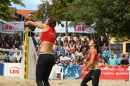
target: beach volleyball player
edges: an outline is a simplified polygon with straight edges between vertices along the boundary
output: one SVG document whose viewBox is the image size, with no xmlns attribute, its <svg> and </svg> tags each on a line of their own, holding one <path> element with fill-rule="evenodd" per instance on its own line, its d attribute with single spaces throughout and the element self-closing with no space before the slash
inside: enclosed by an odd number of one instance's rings
<svg viewBox="0 0 130 86">
<path fill-rule="evenodd" d="M 39 53 L 40 51 L 39 55 L 36 68 L 36 80 L 37 86 L 50 86 L 49 81 L 48 83 L 48 78 L 50 74 L 52 68 L 54 64 L 55 59 L 52 52 L 54 41 L 55 43 L 56 34 L 55 34 L 56 32 L 54 28 L 56 25 L 56 20 L 53 18 L 48 18 L 45 23 L 46 24 L 39 24 L 35 22 L 29 21 L 24 24 L 28 25 L 32 25 L 42 29 L 43 33 L 42 31 L 40 42 L 41 40 L 41 47 Z"/>
<path fill-rule="evenodd" d="M 97 40 L 93 38 L 93 39 L 90 40 L 89 43 L 90 50 L 87 58 L 88 59 L 88 63 L 85 67 L 81 73 L 82 76 L 86 69 L 87 70 L 89 68 L 91 68 L 89 72 L 89 73 L 86 74 L 81 83 L 81 86 L 89 86 L 85 84 L 87 84 L 87 81 L 88 83 L 91 79 L 92 81 L 92 86 L 98 86 L 99 80 L 99 78 L 101 71 L 98 66 L 98 62 L 99 52 L 99 48 Z"/>
</svg>

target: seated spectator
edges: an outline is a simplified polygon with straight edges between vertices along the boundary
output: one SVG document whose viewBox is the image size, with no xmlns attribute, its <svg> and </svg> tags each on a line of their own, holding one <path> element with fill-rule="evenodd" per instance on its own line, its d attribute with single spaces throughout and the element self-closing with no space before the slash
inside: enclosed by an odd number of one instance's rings
<svg viewBox="0 0 130 86">
<path fill-rule="evenodd" d="M 120 64 L 122 65 L 120 66 L 125 66 L 123 67 L 128 66 L 129 66 L 129 62 L 125 55 L 123 55 L 123 59 L 122 59 Z"/>
<path fill-rule="evenodd" d="M 22 54 L 19 53 L 21 52 L 17 52 L 14 54 L 14 58 L 16 58 L 18 62 L 20 59 L 21 57 L 22 59 Z"/>
<path fill-rule="evenodd" d="M 87 59 L 84 59 L 83 61 L 83 65 L 86 65 L 87 61 Z"/>
<path fill-rule="evenodd" d="M 15 46 L 14 44 L 12 48 L 10 49 L 15 51 L 16 50 L 18 50 Z"/>
<path fill-rule="evenodd" d="M 80 53 L 80 47 L 78 47 L 76 53 L 75 51 L 75 55 L 76 59 L 78 55 L 79 56 L 82 57 L 83 56 L 81 51 Z"/>
<path fill-rule="evenodd" d="M 57 45 L 58 49 L 61 49 L 62 46 L 60 41 L 58 41 Z"/>
<path fill-rule="evenodd" d="M 101 61 L 99 62 L 99 66 L 107 66 L 107 64 L 104 60 L 104 59 L 101 58 Z"/>
<path fill-rule="evenodd" d="M 56 51 L 54 51 L 53 54 L 55 58 L 56 62 L 59 58 L 60 60 L 59 56 L 58 56 Z"/>
<path fill-rule="evenodd" d="M 123 60 L 123 55 L 125 54 L 121 53 L 120 55 L 121 56 L 117 58 L 117 62 L 119 66 L 120 65 L 122 58 Z"/>
<path fill-rule="evenodd" d="M 5 60 L 5 62 L 10 63 L 11 62 L 8 56 Z"/>
<path fill-rule="evenodd" d="M 0 57 L 0 64 L 3 64 L 4 62 L 5 61 L 1 58 L 3 57 Z"/>
<path fill-rule="evenodd" d="M 65 51 L 62 46 L 58 51 L 60 55 L 63 53 L 65 54 Z"/>
<path fill-rule="evenodd" d="M 22 56 L 18 62 L 19 63 L 21 63 L 22 60 Z"/>
<path fill-rule="evenodd" d="M 71 41 L 69 47 L 69 52 L 70 52 L 74 51 L 72 50 L 75 49 L 75 46 L 73 41 Z"/>
<path fill-rule="evenodd" d="M 5 61 L 6 57 L 7 59 L 7 55 L 4 50 L 1 55 L 2 59 Z"/>
<path fill-rule="evenodd" d="M 78 61 L 76 60 L 74 60 L 73 65 L 79 65 Z"/>
<path fill-rule="evenodd" d="M 88 53 L 87 48 L 85 47 L 83 47 L 82 52 L 83 57 L 85 57 Z"/>
<path fill-rule="evenodd" d="M 13 63 L 18 63 L 17 58 L 15 56 L 12 62 Z"/>
<path fill-rule="evenodd" d="M 76 59 L 75 54 L 75 49 L 72 49 L 72 52 L 68 52 L 71 53 L 72 59 L 76 60 L 74 59 Z"/>
<path fill-rule="evenodd" d="M 66 61 L 65 60 L 69 58 L 63 54 L 65 53 L 62 53 L 61 57 L 60 55 L 60 60 Z"/>
<path fill-rule="evenodd" d="M 66 38 L 68 42 L 69 39 L 70 41 L 70 37 L 68 33 L 66 33 L 66 35 L 64 37 L 64 42 L 65 40 Z"/>
<path fill-rule="evenodd" d="M 64 63 L 64 66 L 68 67 L 66 66 L 70 65 L 71 60 L 68 58 L 67 57 Z"/>
<path fill-rule="evenodd" d="M 24 46 L 20 45 L 22 46 L 19 46 L 19 50 L 21 50 L 20 53 L 21 54 L 23 54 Z"/>
<path fill-rule="evenodd" d="M 109 66 L 116 66 L 117 64 L 117 58 L 114 58 L 114 54 L 111 54 L 111 58 L 110 56 L 108 63 L 109 63 Z"/>
<path fill-rule="evenodd" d="M 63 48 L 65 51 L 65 56 L 68 56 L 69 47 L 67 42 L 65 42 Z"/>
<path fill-rule="evenodd" d="M 72 55 L 69 51 L 68 56 L 68 58 L 71 59 L 72 62 L 73 58 Z"/>
<path fill-rule="evenodd" d="M 11 52 L 10 51 L 8 56 L 11 62 L 12 60 L 13 62 L 14 56 L 15 55 Z"/>
<path fill-rule="evenodd" d="M 126 58 L 129 62 L 130 65 L 130 56 L 129 58 L 130 55 L 126 55 L 128 54 L 124 55 L 126 56 Z"/>
<path fill-rule="evenodd" d="M 76 47 L 76 49 L 81 48 L 81 41 L 78 41 Z"/>
</svg>

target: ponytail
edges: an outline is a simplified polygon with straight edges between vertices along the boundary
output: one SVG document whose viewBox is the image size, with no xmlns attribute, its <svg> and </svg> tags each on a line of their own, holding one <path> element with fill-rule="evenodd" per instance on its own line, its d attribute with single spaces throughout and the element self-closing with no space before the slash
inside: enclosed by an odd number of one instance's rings
<svg viewBox="0 0 130 86">
<path fill-rule="evenodd" d="M 97 52 L 98 55 L 100 53 L 99 49 L 98 40 L 95 38 L 93 38 L 93 39 L 95 46 L 94 47 L 96 48 Z"/>
<path fill-rule="evenodd" d="M 98 54 L 100 53 L 99 48 L 99 47 L 96 43 L 95 47 L 97 51 L 97 55 Z"/>
</svg>

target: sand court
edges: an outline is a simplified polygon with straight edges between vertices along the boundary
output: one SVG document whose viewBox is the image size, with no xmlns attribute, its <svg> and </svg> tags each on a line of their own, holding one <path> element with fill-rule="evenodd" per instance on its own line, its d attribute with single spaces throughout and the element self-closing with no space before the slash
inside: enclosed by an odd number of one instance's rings
<svg viewBox="0 0 130 86">
<path fill-rule="evenodd" d="M 21 79 L 17 77 L 12 77 L 0 76 L 0 86 L 36 86 L 35 80 L 27 80 Z M 51 85 L 52 86 L 80 86 L 81 79 L 77 80 L 71 79 L 67 79 L 65 80 L 49 80 L 49 81 Z M 100 86 L 130 86 L 130 82 L 129 81 L 121 80 L 100 80 L 99 85 Z M 91 81 L 90 81 L 88 85 L 91 86 L 92 86 Z"/>
</svg>

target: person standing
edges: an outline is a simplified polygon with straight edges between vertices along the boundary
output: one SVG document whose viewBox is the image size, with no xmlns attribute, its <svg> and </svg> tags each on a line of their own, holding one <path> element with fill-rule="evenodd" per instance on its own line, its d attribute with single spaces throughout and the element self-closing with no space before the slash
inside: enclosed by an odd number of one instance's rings
<svg viewBox="0 0 130 86">
<path fill-rule="evenodd" d="M 35 31 L 36 27 L 37 26 L 31 25 L 26 26 L 25 24 L 25 28 L 28 27 L 29 29 L 28 35 L 30 38 L 31 36 L 34 44 L 35 46 L 36 44 L 36 42 L 34 37 L 35 33 L 32 31 Z M 28 21 L 36 22 L 33 20 L 33 16 L 31 15 L 30 14 L 27 20 L 25 20 L 25 23 Z"/>
<path fill-rule="evenodd" d="M 55 62 L 55 60 L 52 50 L 53 52 L 53 46 L 55 42 L 56 36 L 56 32 L 54 28 L 56 26 L 56 22 L 55 18 L 50 17 L 50 18 L 47 19 L 45 23 L 46 24 L 39 24 L 35 22 L 29 21 L 24 24 L 28 25 L 32 25 L 42 29 L 43 32 L 42 32 L 40 40 L 41 42 L 41 46 L 39 55 L 36 68 L 36 80 L 37 86 L 51 86 L 50 85 L 48 81 L 48 78 L 50 74 L 52 68 Z M 43 84 L 44 82 L 44 85 Z"/>
<path fill-rule="evenodd" d="M 99 78 L 101 73 L 101 71 L 98 65 L 99 49 L 98 43 L 96 39 L 91 39 L 89 42 L 90 51 L 87 58 L 88 59 L 88 63 L 87 64 L 81 73 L 82 76 L 86 70 L 90 68 L 91 68 L 88 74 L 86 74 L 81 83 L 81 86 L 89 86 L 85 84 L 91 80 L 92 80 L 92 86 L 98 86 L 99 82 Z"/>
</svg>

